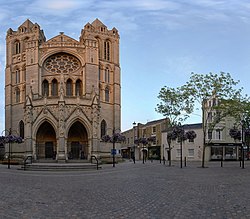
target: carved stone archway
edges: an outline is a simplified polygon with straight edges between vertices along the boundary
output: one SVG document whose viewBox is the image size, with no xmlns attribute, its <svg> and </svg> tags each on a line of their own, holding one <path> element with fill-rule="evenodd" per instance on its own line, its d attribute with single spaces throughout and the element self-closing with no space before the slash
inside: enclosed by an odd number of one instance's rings
<svg viewBox="0 0 250 219">
<path fill-rule="evenodd" d="M 56 133 L 53 127 L 49 122 L 45 121 L 40 125 L 36 135 L 36 155 L 37 159 L 56 159 L 57 145 L 56 137 Z"/>
<path fill-rule="evenodd" d="M 89 151 L 88 136 L 87 131 L 85 127 L 81 122 L 77 121 L 71 125 L 71 126 L 68 133 L 67 143 L 68 159 L 87 159 L 88 157 Z"/>
</svg>

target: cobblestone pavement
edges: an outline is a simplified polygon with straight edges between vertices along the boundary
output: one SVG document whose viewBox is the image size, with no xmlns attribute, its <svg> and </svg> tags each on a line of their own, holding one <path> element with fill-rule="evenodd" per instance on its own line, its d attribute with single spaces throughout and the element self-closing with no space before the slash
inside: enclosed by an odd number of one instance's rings
<svg viewBox="0 0 250 219">
<path fill-rule="evenodd" d="M 0 202 L 0 218 L 9 219 L 15 218 L 22 219 L 38 218 L 55 219 L 63 218 L 110 219 L 123 219 L 127 218 L 131 219 L 190 218 L 219 218 L 224 219 L 235 218 L 239 219 L 250 218 L 250 161 L 245 162 L 245 169 L 241 169 L 238 162 L 224 162 L 223 168 L 220 167 L 220 163 L 214 162 L 207 163 L 208 168 L 201 168 L 199 163 L 188 163 L 187 167 L 180 168 L 178 163 L 174 163 L 171 167 L 161 164 L 157 161 L 152 163 L 147 161 L 145 164 L 138 162 L 128 162 L 117 164 L 115 168 L 110 165 L 104 165 L 101 170 L 61 172 L 33 172 L 17 170 L 17 166 L 11 166 L 11 169 L 7 169 L 8 166 L 0 165 L 0 187 L 1 191 Z"/>
</svg>

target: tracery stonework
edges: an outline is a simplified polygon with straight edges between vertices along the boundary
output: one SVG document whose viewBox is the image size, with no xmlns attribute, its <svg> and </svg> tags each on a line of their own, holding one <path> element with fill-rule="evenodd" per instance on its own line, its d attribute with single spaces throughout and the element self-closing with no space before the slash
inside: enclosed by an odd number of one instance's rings
<svg viewBox="0 0 250 219">
<path fill-rule="evenodd" d="M 17 147 L 13 145 L 12 152 L 17 154 L 32 155 L 34 159 L 55 159 L 59 160 L 78 159 L 90 159 L 91 155 L 109 157 L 112 144 L 101 142 L 101 136 L 100 125 L 103 120 L 107 125 L 107 131 L 120 128 L 120 112 L 121 106 L 120 87 L 119 34 L 115 28 L 110 30 L 99 20 L 97 19 L 91 23 L 87 23 L 82 30 L 79 41 L 67 36 L 62 32 L 47 41 L 43 31 L 38 24 L 27 20 L 15 30 L 8 29 L 6 39 L 6 45 L 5 92 L 6 97 L 5 108 L 5 128 L 20 131 L 20 124 L 24 124 L 24 142 Z"/>
<path fill-rule="evenodd" d="M 54 73 L 63 73 L 68 74 L 77 70 L 80 68 L 80 61 L 75 57 L 71 55 L 64 53 L 59 53 L 49 57 L 45 62 L 44 66 L 47 71 Z"/>
</svg>

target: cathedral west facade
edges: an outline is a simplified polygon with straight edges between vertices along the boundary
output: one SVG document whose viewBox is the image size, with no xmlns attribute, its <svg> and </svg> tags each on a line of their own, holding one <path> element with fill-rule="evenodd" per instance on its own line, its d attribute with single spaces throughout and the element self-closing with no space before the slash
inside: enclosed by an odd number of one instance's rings
<svg viewBox="0 0 250 219">
<path fill-rule="evenodd" d="M 5 128 L 23 137 L 23 143 L 11 145 L 12 154 L 27 156 L 32 155 L 34 159 L 52 159 L 65 161 L 69 159 L 89 159 L 93 155 L 104 157 L 109 157 L 112 144 L 101 141 L 101 137 L 106 134 L 112 135 L 112 132 L 120 129 L 121 107 L 119 48 L 119 35 L 116 27 L 110 30 L 97 18 L 94 22 L 86 24 L 82 30 L 78 41 L 62 33 L 46 41 L 44 33 L 38 24 L 27 20 L 15 31 L 10 28 L 7 32 L 6 41 L 5 97 Z"/>
</svg>

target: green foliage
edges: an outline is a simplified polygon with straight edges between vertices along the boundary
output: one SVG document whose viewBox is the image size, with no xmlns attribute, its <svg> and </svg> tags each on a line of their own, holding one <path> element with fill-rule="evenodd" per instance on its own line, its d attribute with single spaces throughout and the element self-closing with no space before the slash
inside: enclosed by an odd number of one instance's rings
<svg viewBox="0 0 250 219">
<path fill-rule="evenodd" d="M 183 85 L 177 88 L 165 87 L 162 88 L 158 96 L 160 102 L 157 106 L 156 111 L 169 118 L 172 127 L 179 122 L 183 122 L 187 118 L 194 112 L 194 106 L 199 103 L 203 112 L 203 139 L 204 145 L 203 150 L 202 167 L 204 167 L 205 146 L 207 145 L 206 138 L 207 130 L 214 130 L 217 124 L 221 122 L 223 118 L 229 116 L 235 118 L 236 121 L 241 121 L 243 114 L 250 118 L 250 109 L 249 98 L 246 96 L 242 96 L 242 92 L 243 88 L 238 88 L 239 81 L 234 80 L 229 73 L 220 72 L 219 74 L 210 73 L 208 74 L 199 74 L 191 73 L 190 79 Z M 216 104 L 212 104 L 211 106 L 207 105 L 207 101 L 212 98 L 216 99 Z M 212 118 L 207 117 L 209 112 L 211 112 Z"/>
<path fill-rule="evenodd" d="M 220 72 L 220 74 L 215 74 L 211 73 L 207 74 L 199 74 L 191 73 L 191 76 L 189 81 L 179 89 L 189 94 L 191 101 L 196 101 L 202 104 L 205 100 L 209 99 L 212 95 L 216 95 L 219 99 L 235 99 L 241 97 L 242 88 L 236 88 L 239 82 L 234 80 L 229 73 Z"/>
<path fill-rule="evenodd" d="M 193 102 L 190 102 L 190 99 L 187 92 L 182 90 L 179 88 L 172 88 L 168 87 L 164 86 L 166 87 L 161 88 L 158 97 L 161 101 L 157 106 L 156 111 L 162 114 L 170 119 L 170 121 L 171 127 L 179 122 L 183 122 L 186 118 L 188 118 L 190 113 L 194 111 L 194 106 Z"/>
</svg>

